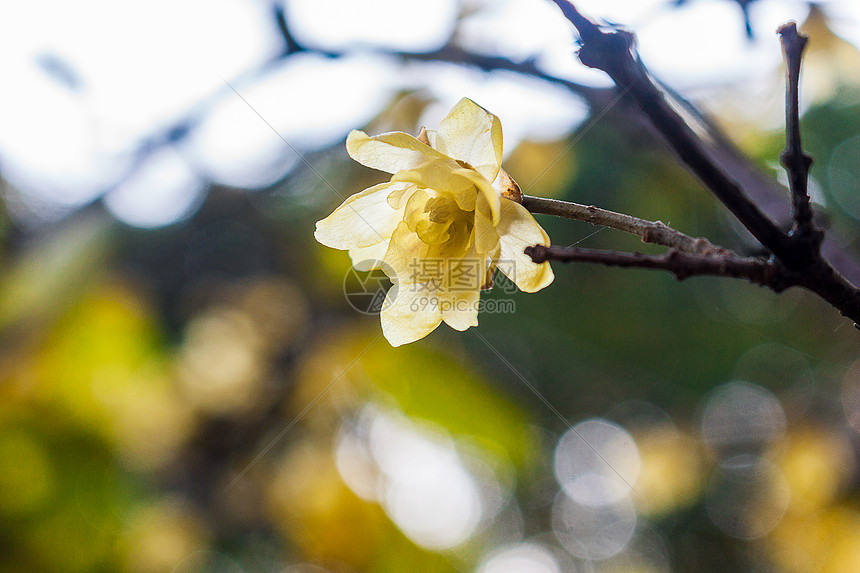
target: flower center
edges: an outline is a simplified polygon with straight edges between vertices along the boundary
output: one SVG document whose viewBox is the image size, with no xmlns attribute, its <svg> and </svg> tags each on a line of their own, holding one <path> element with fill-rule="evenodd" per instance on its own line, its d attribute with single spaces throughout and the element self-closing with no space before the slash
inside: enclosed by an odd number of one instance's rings
<svg viewBox="0 0 860 573">
<path fill-rule="evenodd" d="M 434 245 L 440 245 L 451 242 L 462 243 L 467 242 L 473 226 L 474 214 L 460 209 L 453 196 L 447 193 L 440 193 L 427 189 L 418 189 L 409 200 L 404 218 L 410 230 L 416 233 L 423 243 Z"/>
</svg>

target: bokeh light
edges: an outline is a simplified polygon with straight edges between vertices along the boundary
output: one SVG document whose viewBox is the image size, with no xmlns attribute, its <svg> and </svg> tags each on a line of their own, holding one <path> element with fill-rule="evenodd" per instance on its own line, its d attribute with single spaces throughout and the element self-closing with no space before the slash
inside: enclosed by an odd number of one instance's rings
<svg viewBox="0 0 860 573">
<path fill-rule="evenodd" d="M 0 471 L 0 506 L 4 515 L 26 515 L 37 511 L 49 503 L 56 487 L 55 470 L 52 466 L 50 457 L 44 446 L 32 436 L 13 427 L 0 429 L 0 450 L 3 454 L 2 461 L 3 467 Z"/>
<path fill-rule="evenodd" d="M 202 201 L 205 188 L 204 182 L 191 168 L 183 157 L 173 149 L 166 148 L 154 154 L 128 178 L 106 195 L 105 203 L 109 210 L 120 220 L 134 226 L 150 228 L 174 223 L 193 213 Z"/>
<path fill-rule="evenodd" d="M 448 437 L 440 433 L 412 427 L 405 418 L 373 409 L 364 411 L 366 430 L 367 449 L 375 462 L 377 475 L 376 486 L 378 498 L 394 522 L 412 539 L 421 546 L 437 549 L 449 548 L 461 544 L 471 535 L 481 520 L 493 517 L 492 507 L 486 507 L 481 498 L 481 489 L 476 477 L 470 473 Z M 345 477 L 348 484 L 356 483 L 358 491 L 370 489 L 359 480 L 367 475 Z"/>
<path fill-rule="evenodd" d="M 860 189 L 860 172 L 857 167 L 860 162 L 860 137 L 854 136 L 840 143 L 834 150 L 827 163 L 827 175 L 829 195 L 842 210 L 855 219 L 860 218 L 860 205 L 857 200 Z"/>
<path fill-rule="evenodd" d="M 201 316 L 189 325 L 186 340 L 180 360 L 179 378 L 190 402 L 203 410 L 218 413 L 230 413 L 250 407 L 256 400 L 256 395 L 260 391 L 263 373 L 261 357 L 259 351 L 259 334 L 247 317 L 235 313 L 214 311 L 210 314 Z"/>
<path fill-rule="evenodd" d="M 556 448 L 554 465 L 556 477 L 567 495 L 581 504 L 597 506 L 615 503 L 627 498 L 634 488 L 641 466 L 639 452 L 631 435 L 618 425 L 598 418 L 578 423 L 562 436 Z"/>
<path fill-rule="evenodd" d="M 560 494 L 553 506 L 553 529 L 556 536 L 563 546 L 573 555 L 582 559 L 593 560 L 600 560 L 608 558 L 621 552 L 630 542 L 636 527 L 637 517 L 634 505 L 630 498 L 626 497 L 617 502 L 598 506 L 581 504 L 565 494 Z"/>
<path fill-rule="evenodd" d="M 729 382 L 713 390 L 706 399 L 701 424 L 701 430 L 704 440 L 713 447 L 726 450 L 755 448 L 760 445 L 777 439 L 783 435 L 786 425 L 785 415 L 779 400 L 771 393 L 762 387 L 744 382 Z"/>
<path fill-rule="evenodd" d="M 671 426 L 661 426 L 637 433 L 636 441 L 641 459 L 641 470 L 635 485 L 635 499 L 638 510 L 642 514 L 658 516 L 685 508 L 696 502 L 704 486 L 704 480 L 707 466 L 702 446 L 694 438 L 679 431 Z"/>
<path fill-rule="evenodd" d="M 536 543 L 526 543 L 504 547 L 491 554 L 479 567 L 478 573 L 561 573 L 559 565 L 551 552 Z"/>
<path fill-rule="evenodd" d="M 715 525 L 728 535 L 744 539 L 753 539 L 761 537 L 771 531 L 784 515 L 790 500 L 790 489 L 782 472 L 770 462 L 750 454 L 741 454 L 724 461 L 712 478 L 707 493 L 707 508 L 708 514 Z"/>
</svg>

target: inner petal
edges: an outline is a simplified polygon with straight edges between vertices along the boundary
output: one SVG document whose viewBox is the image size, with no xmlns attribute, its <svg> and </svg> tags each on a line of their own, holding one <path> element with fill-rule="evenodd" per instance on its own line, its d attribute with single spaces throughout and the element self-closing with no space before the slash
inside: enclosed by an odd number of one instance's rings
<svg viewBox="0 0 860 573">
<path fill-rule="evenodd" d="M 466 213 L 459 209 L 454 199 L 450 194 L 437 192 L 430 189 L 419 189 L 410 198 L 407 204 L 404 218 L 410 230 L 416 233 L 423 242 L 429 245 L 441 245 L 449 241 L 451 237 L 450 230 L 452 225 Z"/>
</svg>

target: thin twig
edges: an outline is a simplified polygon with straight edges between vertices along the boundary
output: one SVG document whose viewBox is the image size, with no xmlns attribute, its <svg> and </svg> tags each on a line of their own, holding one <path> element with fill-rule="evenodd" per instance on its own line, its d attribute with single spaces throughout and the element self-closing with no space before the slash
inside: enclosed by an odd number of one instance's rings
<svg viewBox="0 0 860 573">
<path fill-rule="evenodd" d="M 525 252 L 537 263 L 548 261 L 597 263 L 608 266 L 664 270 L 670 272 L 680 281 L 692 276 L 716 276 L 743 279 L 779 292 L 794 284 L 789 272 L 782 266 L 770 260 L 759 258 L 743 258 L 733 254 L 709 255 L 701 255 L 683 252 L 673 249 L 663 255 L 650 255 L 568 247 L 536 245 L 526 248 Z"/>
<path fill-rule="evenodd" d="M 706 239 L 691 237 L 659 221 L 651 221 L 591 206 L 587 206 L 571 202 L 524 195 L 522 205 L 532 213 L 545 214 L 582 221 L 615 229 L 639 236 L 643 242 L 667 246 L 688 253 L 704 255 L 726 254 L 731 252 L 724 248 L 716 245 Z"/>
<path fill-rule="evenodd" d="M 461 48 L 452 44 L 448 44 L 438 50 L 423 53 L 409 52 L 401 52 L 394 54 L 406 61 L 435 62 L 444 62 L 473 67 L 485 72 L 498 71 L 508 71 L 553 83 L 566 88 L 573 93 L 581 96 L 590 104 L 603 102 L 613 96 L 614 89 L 605 87 L 594 87 L 546 73 L 538 67 L 533 59 L 529 59 L 519 62 L 515 62 L 505 57 L 480 54 Z"/>
<path fill-rule="evenodd" d="M 781 26 L 778 31 L 780 36 L 787 70 L 786 93 L 786 147 L 779 157 L 788 175 L 792 200 L 792 216 L 795 222 L 792 234 L 801 240 L 812 241 L 811 247 L 817 250 L 820 246 L 821 234 L 816 232 L 808 191 L 808 179 L 812 158 L 803 151 L 799 121 L 799 81 L 802 57 L 808 38 L 798 33 L 796 23 L 792 21 Z"/>
</svg>

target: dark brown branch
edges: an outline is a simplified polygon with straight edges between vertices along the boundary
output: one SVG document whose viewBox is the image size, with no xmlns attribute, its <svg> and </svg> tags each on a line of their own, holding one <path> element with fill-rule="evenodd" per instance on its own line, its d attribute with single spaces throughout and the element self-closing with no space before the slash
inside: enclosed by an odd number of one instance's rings
<svg viewBox="0 0 860 573">
<path fill-rule="evenodd" d="M 608 266 L 664 270 L 673 274 L 678 281 L 693 276 L 716 276 L 743 279 L 779 292 L 795 283 L 789 273 L 784 267 L 770 260 L 759 258 L 742 258 L 734 254 L 711 255 L 700 255 L 683 252 L 673 249 L 662 255 L 646 255 L 638 253 L 623 253 L 612 251 L 585 249 L 580 248 L 536 245 L 526 248 L 525 252 L 537 263 L 548 261 L 597 263 Z"/>
<path fill-rule="evenodd" d="M 612 228 L 639 236 L 643 242 L 667 246 L 685 252 L 703 255 L 708 254 L 730 254 L 728 250 L 712 243 L 706 239 L 691 237 L 659 221 L 651 221 L 595 207 L 570 202 L 524 195 L 522 205 L 532 213 L 546 214 L 581 221 Z"/>
<path fill-rule="evenodd" d="M 808 191 L 808 179 L 812 158 L 803 151 L 799 121 L 799 81 L 802 57 L 808 38 L 798 33 L 796 23 L 790 22 L 780 27 L 778 31 L 781 38 L 787 73 L 786 88 L 786 147 L 780 156 L 780 160 L 788 175 L 792 200 L 792 215 L 794 222 L 793 235 L 809 244 L 810 248 L 817 251 L 820 246 L 821 235 L 814 227 Z"/>
<path fill-rule="evenodd" d="M 704 145 L 688 125 L 667 103 L 662 92 L 655 84 L 633 50 L 634 38 L 629 32 L 615 29 L 605 32 L 596 24 L 583 16 L 566 0 L 553 0 L 580 33 L 582 46 L 578 55 L 583 64 L 606 72 L 615 82 L 618 87 L 627 90 L 654 126 L 664 137 L 681 160 L 700 180 L 762 244 L 791 268 L 808 262 L 788 235 L 759 209 L 745 194 L 736 181 L 712 161 Z"/>
<path fill-rule="evenodd" d="M 828 262 L 822 261 L 808 271 L 795 271 L 787 268 L 777 261 L 755 257 L 744 258 L 730 252 L 708 255 L 688 253 L 673 249 L 662 255 L 648 255 L 566 247 L 536 245 L 525 248 L 525 252 L 536 264 L 548 261 L 597 263 L 608 266 L 664 270 L 670 272 L 680 281 L 692 276 L 716 276 L 740 279 L 768 288 L 778 293 L 795 286 L 804 288 L 817 294 L 857 325 L 860 320 L 860 290 L 841 276 Z"/>
<path fill-rule="evenodd" d="M 815 293 L 840 311 L 842 315 L 852 320 L 856 328 L 860 329 L 860 289 L 842 276 L 828 261 L 819 258 L 813 266 L 797 273 L 795 284 Z"/>
<path fill-rule="evenodd" d="M 707 146 L 665 100 L 664 94 L 653 80 L 635 52 L 633 35 L 623 30 L 611 29 L 606 31 L 584 16 L 566 0 L 553 0 L 580 33 L 581 43 L 579 57 L 584 65 L 603 70 L 613 79 L 617 87 L 632 97 L 653 126 L 665 139 L 680 159 L 750 232 L 763 246 L 775 255 L 776 260 L 768 262 L 769 267 L 778 270 L 779 283 L 768 287 L 780 290 L 795 285 L 810 289 L 856 323 L 860 323 L 860 290 L 837 271 L 821 254 L 821 234 L 814 229 L 806 186 L 810 160 L 803 153 L 800 143 L 797 94 L 802 44 L 794 26 L 783 27 L 780 31 L 787 46 L 786 52 L 789 65 L 788 143 L 784 161 L 792 179 L 793 211 L 795 215 L 795 233 L 789 234 L 772 221 L 744 192 L 740 185 L 710 154 Z M 683 253 L 681 259 L 694 268 L 721 268 L 713 258 Z M 649 268 L 663 268 L 676 273 L 679 256 L 670 254 L 648 260 Z M 614 253 L 621 266 L 638 266 L 642 256 Z M 737 273 L 749 273 L 748 263 L 738 264 Z M 569 260 L 584 260 L 579 254 Z M 698 274 L 714 274 L 710 271 Z"/>
</svg>

